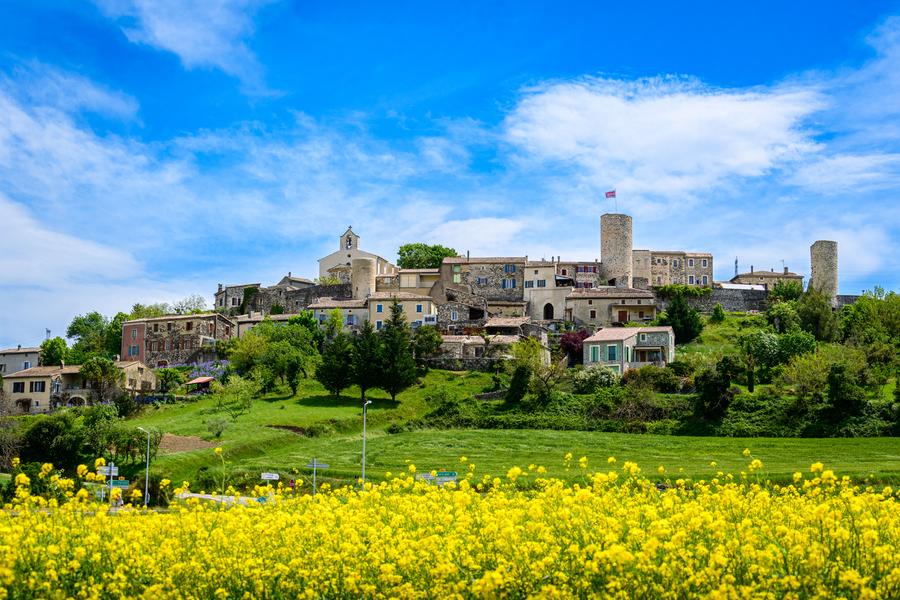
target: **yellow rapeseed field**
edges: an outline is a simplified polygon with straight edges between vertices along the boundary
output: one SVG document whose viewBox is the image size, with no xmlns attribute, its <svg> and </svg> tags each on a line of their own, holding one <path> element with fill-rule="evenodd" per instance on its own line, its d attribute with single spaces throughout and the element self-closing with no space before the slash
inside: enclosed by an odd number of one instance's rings
<svg viewBox="0 0 900 600">
<path fill-rule="evenodd" d="M 542 467 L 512 468 L 501 477 L 478 477 L 473 465 L 461 465 L 468 474 L 458 485 L 433 486 L 413 480 L 414 469 L 364 489 L 344 488 L 293 498 L 286 488 L 256 488 L 268 501 L 228 507 L 195 499 L 173 503 L 167 513 L 125 506 L 116 512 L 94 502 L 80 484 L 97 477 L 84 466 L 73 480 L 61 478 L 46 464 L 38 476 L 52 494 L 31 494 L 35 485 L 23 472 L 16 475 L 17 496 L 0 514 L 0 598 L 148 598 L 453 597 L 780 598 L 900 598 L 900 503 L 891 488 L 861 488 L 817 463 L 795 474 L 793 485 L 767 485 L 761 460 L 748 456 L 748 470 L 733 477 L 711 470 L 711 479 L 701 482 L 672 481 L 662 489 L 644 477 L 636 463 L 609 461 L 596 471 L 567 455 L 566 462 L 584 474 L 582 485 L 544 478 Z M 173 497 L 188 487 L 173 488 Z"/>
</svg>

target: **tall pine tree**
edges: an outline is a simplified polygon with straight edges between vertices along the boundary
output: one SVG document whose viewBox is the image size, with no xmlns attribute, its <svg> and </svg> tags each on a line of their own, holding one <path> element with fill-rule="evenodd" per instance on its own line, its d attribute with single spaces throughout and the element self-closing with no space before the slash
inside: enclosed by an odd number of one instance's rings
<svg viewBox="0 0 900 600">
<path fill-rule="evenodd" d="M 396 400 L 396 395 L 416 382 L 418 373 L 413 351 L 412 340 L 412 334 L 400 304 L 395 301 L 391 308 L 391 317 L 385 324 L 380 333 L 382 345 L 382 361 L 383 367 L 379 387 L 388 392 L 392 400 Z"/>
<path fill-rule="evenodd" d="M 380 386 L 382 379 L 382 368 L 383 370 L 381 339 L 375 332 L 371 322 L 367 321 L 353 340 L 352 346 L 353 350 L 351 363 L 352 367 L 353 382 L 359 386 L 362 402 L 366 401 L 366 394 L 369 389 Z"/>
<path fill-rule="evenodd" d="M 316 370 L 315 377 L 333 396 L 338 397 L 344 389 L 350 386 L 354 382 L 353 361 L 353 344 L 349 335 L 338 331 L 331 340 L 325 343 L 322 354 L 322 359 Z"/>
</svg>

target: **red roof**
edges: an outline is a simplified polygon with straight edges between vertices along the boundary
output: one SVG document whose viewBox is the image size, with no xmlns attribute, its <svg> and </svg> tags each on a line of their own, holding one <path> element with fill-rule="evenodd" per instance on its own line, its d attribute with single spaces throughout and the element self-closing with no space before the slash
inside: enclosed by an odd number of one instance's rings
<svg viewBox="0 0 900 600">
<path fill-rule="evenodd" d="M 207 383 L 212 381 L 216 378 L 207 376 L 205 377 L 198 377 L 188 382 L 187 381 L 187 385 L 196 384 Z"/>
</svg>

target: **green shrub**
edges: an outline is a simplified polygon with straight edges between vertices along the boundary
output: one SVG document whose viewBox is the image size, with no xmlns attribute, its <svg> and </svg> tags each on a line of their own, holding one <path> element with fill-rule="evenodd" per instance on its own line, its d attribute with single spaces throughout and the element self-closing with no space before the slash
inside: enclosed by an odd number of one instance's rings
<svg viewBox="0 0 900 600">
<path fill-rule="evenodd" d="M 524 365 L 520 365 L 515 368 L 511 377 L 509 386 L 506 397 L 506 401 L 512 403 L 519 403 L 525 396 L 528 390 L 532 374 L 531 369 Z"/>
<path fill-rule="evenodd" d="M 614 386 L 619 382 L 619 378 L 618 374 L 608 367 L 603 365 L 594 365 L 589 367 L 575 372 L 572 378 L 573 388 L 576 393 L 583 394 L 591 394 L 602 388 Z"/>
<path fill-rule="evenodd" d="M 721 303 L 717 303 L 714 307 L 709 319 L 711 323 L 719 324 L 725 321 L 726 315 Z"/>
<path fill-rule="evenodd" d="M 664 393 L 674 393 L 678 391 L 680 386 L 680 380 L 673 370 L 652 365 L 646 365 L 637 369 L 630 369 L 622 376 L 623 383 L 640 387 L 646 387 Z"/>
</svg>

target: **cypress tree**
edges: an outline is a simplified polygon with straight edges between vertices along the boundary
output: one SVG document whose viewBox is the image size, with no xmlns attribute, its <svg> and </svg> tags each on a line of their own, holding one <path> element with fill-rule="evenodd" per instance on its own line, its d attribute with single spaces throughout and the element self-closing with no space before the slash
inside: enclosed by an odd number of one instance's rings
<svg viewBox="0 0 900 600">
<path fill-rule="evenodd" d="M 396 400 L 397 394 L 406 389 L 416 382 L 418 374 L 412 346 L 412 334 L 403 312 L 401 305 L 395 301 L 391 308 L 391 317 L 385 324 L 380 333 L 382 350 L 382 363 L 383 367 L 379 386 L 390 394 L 392 400 Z"/>
</svg>

